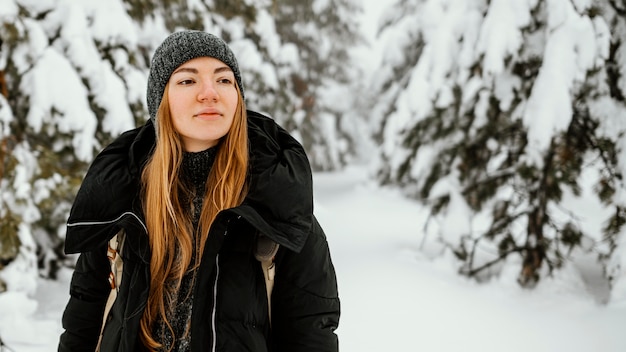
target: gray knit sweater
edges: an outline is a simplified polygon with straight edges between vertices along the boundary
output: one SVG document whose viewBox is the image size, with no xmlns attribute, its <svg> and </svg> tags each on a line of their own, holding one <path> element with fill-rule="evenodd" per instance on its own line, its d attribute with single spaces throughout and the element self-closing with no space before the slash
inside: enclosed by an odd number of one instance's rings
<svg viewBox="0 0 626 352">
<path fill-rule="evenodd" d="M 192 309 L 193 294 L 195 283 L 196 270 L 190 270 L 183 277 L 179 288 L 167 309 L 167 317 L 173 331 L 168 328 L 164 321 L 158 321 L 155 327 L 154 334 L 163 345 L 162 351 L 190 352 L 190 325 Z M 215 159 L 217 146 L 200 152 L 184 152 L 181 168 L 181 179 L 191 191 L 191 200 L 183 199 L 184 203 L 192 204 L 192 218 L 193 228 L 197 229 L 204 198 L 206 181 Z M 175 285 L 175 282 L 169 282 L 168 285 Z"/>
</svg>

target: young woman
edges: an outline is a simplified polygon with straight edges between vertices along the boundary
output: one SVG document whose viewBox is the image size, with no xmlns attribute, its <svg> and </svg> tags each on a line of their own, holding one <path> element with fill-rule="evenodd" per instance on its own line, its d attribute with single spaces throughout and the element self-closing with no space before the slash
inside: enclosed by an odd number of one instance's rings
<svg viewBox="0 0 626 352">
<path fill-rule="evenodd" d="M 60 339 L 59 351 L 94 351 L 98 347 L 100 351 L 255 351 L 338 351 L 338 339 L 334 332 L 338 325 L 340 310 L 335 273 L 324 233 L 313 215 L 312 184 L 309 162 L 301 145 L 270 118 L 245 109 L 242 80 L 236 59 L 229 47 L 218 37 L 199 31 L 181 31 L 170 35 L 154 53 L 148 81 L 147 102 L 151 119 L 143 126 L 125 133 L 96 156 L 79 190 L 68 220 L 66 243 L 66 253 L 80 253 L 70 286 L 70 298 L 62 319 L 65 330 Z M 101 334 L 105 305 L 111 289 L 108 278 L 111 270 L 107 256 L 108 241 L 118 233 L 123 235 L 123 273 L 116 299 L 109 312 Z M 279 244 L 275 257 L 275 282 L 269 305 L 263 269 L 256 257 L 260 243 Z"/>
</svg>

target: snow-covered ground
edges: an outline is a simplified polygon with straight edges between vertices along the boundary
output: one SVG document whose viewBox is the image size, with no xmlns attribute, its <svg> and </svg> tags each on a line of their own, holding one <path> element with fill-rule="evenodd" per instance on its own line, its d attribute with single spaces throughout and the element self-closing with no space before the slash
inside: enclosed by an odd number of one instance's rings
<svg viewBox="0 0 626 352">
<path fill-rule="evenodd" d="M 361 167 L 351 167 L 343 172 L 315 174 L 316 213 L 327 234 L 338 276 L 342 310 L 339 334 L 341 352 L 415 351 L 546 352 L 621 352 L 626 351 L 626 307 L 598 304 L 598 289 L 589 273 L 584 280 L 575 266 L 570 266 L 552 278 L 545 280 L 534 290 L 522 290 L 515 282 L 516 272 L 506 273 L 489 283 L 478 284 L 457 275 L 449 258 L 432 259 L 420 252 L 421 240 L 420 232 L 424 218 L 420 207 L 392 190 L 382 189 L 367 180 L 367 170 Z M 67 299 L 70 273 L 65 271 L 59 281 L 40 281 L 36 297 L 31 299 L 17 293 L 0 294 L 0 336 L 11 352 L 55 351 L 60 329 L 60 318 Z"/>
<path fill-rule="evenodd" d="M 451 258 L 442 257 L 431 259 L 420 251 L 422 244 L 421 230 L 426 216 L 419 205 L 400 196 L 396 191 L 381 189 L 366 179 L 366 170 L 356 167 L 340 173 L 318 174 L 315 179 L 317 192 L 316 212 L 327 233 L 338 276 L 342 306 L 342 318 L 339 332 L 342 352 L 386 351 L 495 352 L 557 352 L 626 351 L 626 307 L 608 306 L 597 303 L 604 291 L 602 280 L 592 276 L 600 274 L 588 258 L 579 261 L 578 265 L 569 265 L 561 272 L 539 284 L 534 291 L 522 289 L 516 283 L 518 266 L 513 266 L 492 282 L 480 284 L 457 275 Z M 586 263 L 584 274 L 579 270 Z"/>
</svg>

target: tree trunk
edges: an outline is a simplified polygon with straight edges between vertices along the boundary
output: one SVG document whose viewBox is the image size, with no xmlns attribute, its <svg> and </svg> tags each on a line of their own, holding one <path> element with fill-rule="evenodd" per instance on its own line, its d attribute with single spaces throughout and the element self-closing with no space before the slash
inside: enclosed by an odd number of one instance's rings
<svg viewBox="0 0 626 352">
<path fill-rule="evenodd" d="M 522 253 L 523 257 L 523 262 L 521 272 L 518 281 L 524 287 L 534 287 L 539 279 L 539 272 L 546 256 L 546 247 L 543 230 L 545 225 L 548 221 L 547 207 L 548 201 L 548 195 L 552 187 L 558 187 L 552 175 L 555 159 L 555 145 L 553 140 L 546 154 L 541 178 L 535 190 L 530 192 L 530 204 L 534 204 L 528 216 L 527 237 L 525 247 Z"/>
<path fill-rule="evenodd" d="M 523 287 L 531 287 L 535 286 L 539 279 L 539 271 L 545 257 L 545 247 L 543 243 L 543 227 L 545 215 L 545 208 L 540 206 L 536 208 L 529 214 L 527 230 L 527 239 L 523 255 L 524 257 L 521 272 L 518 280 Z"/>
</svg>

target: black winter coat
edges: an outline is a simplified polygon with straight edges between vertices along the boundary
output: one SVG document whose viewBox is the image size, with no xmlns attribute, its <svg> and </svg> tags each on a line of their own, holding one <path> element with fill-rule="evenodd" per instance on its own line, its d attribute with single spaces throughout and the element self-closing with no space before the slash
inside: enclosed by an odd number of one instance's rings
<svg viewBox="0 0 626 352">
<path fill-rule="evenodd" d="M 302 146 L 271 119 L 248 110 L 249 135 L 251 156 L 248 195 L 241 206 L 220 212 L 211 228 L 199 270 L 194 295 L 191 323 L 192 351 L 250 352 L 281 351 L 289 352 L 338 351 L 338 339 L 334 332 L 339 322 L 340 308 L 335 273 L 324 233 L 313 215 L 312 179 L 309 163 Z M 148 297 L 150 252 L 139 194 L 139 185 L 142 168 L 154 148 L 155 138 L 154 127 L 150 121 L 142 127 L 126 132 L 99 154 L 92 164 L 77 195 L 68 220 L 65 249 L 67 253 L 80 253 L 70 286 L 70 297 L 62 319 L 65 331 L 60 338 L 59 351 L 94 351 L 100 331 L 105 303 L 110 291 L 108 276 L 110 268 L 106 254 L 107 242 L 121 229 L 125 229 L 126 237 L 123 251 L 124 269 L 119 294 L 112 308 L 102 341 L 102 352 L 139 351 L 139 323 Z M 272 323 L 270 328 L 264 277 L 259 262 L 253 257 L 256 233 L 262 233 L 281 245 L 276 260 L 276 273 L 272 301 Z"/>
</svg>

